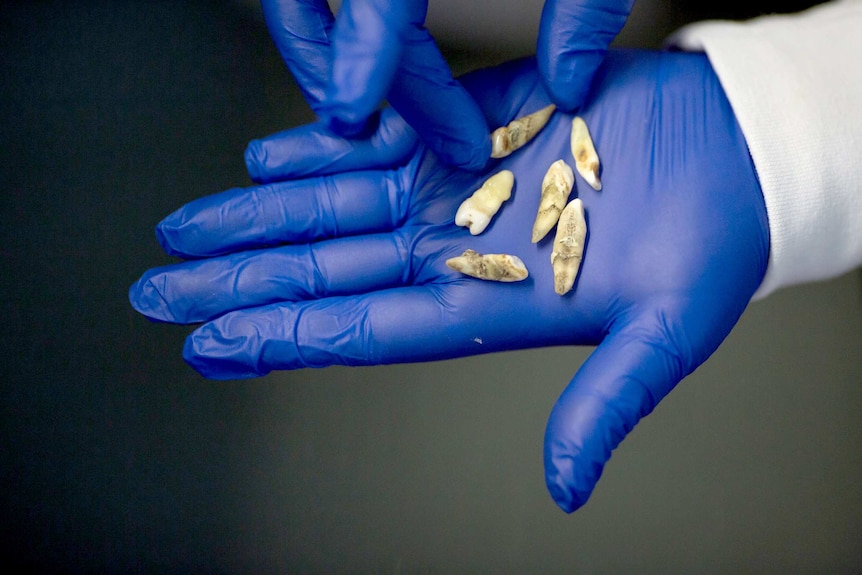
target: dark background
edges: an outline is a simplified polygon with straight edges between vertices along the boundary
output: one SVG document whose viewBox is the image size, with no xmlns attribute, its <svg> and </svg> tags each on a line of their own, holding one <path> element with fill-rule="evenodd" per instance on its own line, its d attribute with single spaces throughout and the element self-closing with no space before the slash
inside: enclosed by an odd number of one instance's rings
<svg viewBox="0 0 862 575">
<path fill-rule="evenodd" d="M 751 306 L 720 350 L 656 409 L 615 453 L 594 496 L 584 508 L 569 517 L 556 508 L 544 489 L 541 442 L 549 409 L 590 348 L 551 348 L 416 365 L 305 370 L 238 382 L 206 381 L 183 363 L 180 352 L 188 327 L 150 323 L 127 304 L 127 288 L 145 269 L 173 261 L 160 251 L 152 229 L 160 219 L 190 199 L 249 182 L 241 156 L 248 140 L 314 119 L 274 50 L 255 2 L 0 2 L 0 304 L 5 328 L 0 331 L 0 564 L 42 573 L 859 573 L 862 567 L 862 284 L 858 271 L 831 281 L 789 288 Z M 532 52 L 541 2 L 432 2 L 428 23 L 458 72 Z M 732 12 L 717 3 L 642 0 L 618 44 L 657 48 L 665 35 L 684 22 L 710 16 L 739 17 L 803 7 L 807 2 L 750 2 Z"/>
</svg>

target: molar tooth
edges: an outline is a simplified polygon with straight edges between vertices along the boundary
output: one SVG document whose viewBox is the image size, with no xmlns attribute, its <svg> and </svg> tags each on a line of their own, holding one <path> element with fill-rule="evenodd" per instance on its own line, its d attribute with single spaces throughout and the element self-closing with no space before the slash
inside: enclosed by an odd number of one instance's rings
<svg viewBox="0 0 862 575">
<path fill-rule="evenodd" d="M 530 141 L 547 123 L 556 106 L 552 104 L 533 113 L 514 120 L 507 125 L 496 129 L 491 135 L 492 139 L 492 147 L 491 158 L 503 158 L 520 148 Z"/>
<path fill-rule="evenodd" d="M 559 220 L 551 258 L 554 274 L 555 292 L 560 295 L 564 295 L 571 290 L 579 271 L 584 249 L 584 244 L 587 230 L 582 200 L 575 198 L 564 209 Z"/>
<path fill-rule="evenodd" d="M 514 174 L 508 170 L 502 170 L 485 181 L 481 187 L 477 190 L 459 206 L 455 218 L 455 225 L 469 227 L 471 235 L 477 235 L 483 232 L 499 209 L 504 201 L 508 200 L 511 196 L 511 191 L 514 184 Z"/>
<path fill-rule="evenodd" d="M 543 179 L 542 186 L 541 199 L 532 232 L 532 243 L 538 243 L 556 225 L 567 202 L 570 193 L 574 185 L 574 177 L 572 169 L 566 162 L 561 159 L 551 164 Z"/>
<path fill-rule="evenodd" d="M 602 189 L 602 184 L 599 178 L 600 163 L 586 123 L 580 116 L 576 116 L 572 121 L 571 142 L 571 150 L 575 161 L 575 165 L 578 172 L 587 182 L 592 188 L 598 191 Z"/>
<path fill-rule="evenodd" d="M 528 277 L 528 271 L 522 260 L 516 256 L 507 254 L 480 254 L 471 249 L 467 249 L 458 257 L 447 259 L 445 263 L 451 269 L 479 279 L 503 282 L 511 282 L 522 281 Z"/>
</svg>

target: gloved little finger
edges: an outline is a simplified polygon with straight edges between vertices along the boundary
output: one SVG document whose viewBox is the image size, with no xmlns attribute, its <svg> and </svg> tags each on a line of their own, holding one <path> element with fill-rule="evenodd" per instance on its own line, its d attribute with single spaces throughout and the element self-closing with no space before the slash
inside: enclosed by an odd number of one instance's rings
<svg viewBox="0 0 862 575">
<path fill-rule="evenodd" d="M 185 262 L 149 270 L 129 289 L 129 299 L 134 309 L 154 320 L 175 323 L 196 323 L 210 320 L 230 311 L 285 301 L 296 301 L 365 292 L 404 284 L 408 273 L 407 258 L 408 249 L 400 234 L 392 233 L 324 241 L 317 243 L 250 251 L 213 258 Z"/>
<path fill-rule="evenodd" d="M 333 297 L 301 302 L 280 303 L 228 313 L 200 327 L 187 338 L 183 352 L 184 360 L 205 377 L 219 379 L 256 377 L 272 371 L 339 365 L 357 366 L 432 361 L 525 347 L 532 329 L 530 322 L 513 322 L 511 312 L 532 288 L 528 283 L 506 285 L 463 279 L 380 290 L 358 295 Z"/>
<path fill-rule="evenodd" d="M 400 171 L 366 171 L 319 177 L 302 180 L 273 183 L 249 188 L 236 188 L 192 201 L 168 216 L 157 225 L 156 235 L 164 250 L 169 254 L 181 257 L 205 257 L 286 243 L 301 243 L 342 236 L 391 230 L 399 223 L 406 209 L 404 188 Z"/>
<path fill-rule="evenodd" d="M 360 170 L 387 168 L 404 164 L 410 157 L 419 141 L 415 132 L 394 109 L 387 107 L 373 118 L 375 129 L 370 135 L 362 138 L 346 139 L 335 135 L 321 123 L 314 123 L 284 131 L 249 143 L 245 152 L 245 161 L 249 174 L 253 180 L 259 183 Z"/>
<path fill-rule="evenodd" d="M 607 336 L 581 367 L 552 410 L 545 436 L 544 456 L 546 483 L 551 496 L 560 508 L 569 513 L 584 505 L 592 493 L 612 452 L 642 417 L 649 414 L 663 397 L 693 368 L 683 355 L 664 335 L 657 321 L 654 329 L 630 326 Z"/>
</svg>

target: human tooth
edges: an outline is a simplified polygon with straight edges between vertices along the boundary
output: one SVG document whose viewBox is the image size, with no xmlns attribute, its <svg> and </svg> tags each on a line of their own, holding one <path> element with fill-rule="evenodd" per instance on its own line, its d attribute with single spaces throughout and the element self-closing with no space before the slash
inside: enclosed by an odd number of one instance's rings
<svg viewBox="0 0 862 575">
<path fill-rule="evenodd" d="M 471 235 L 478 235 L 484 231 L 503 203 L 511 197 L 511 193 L 514 183 L 514 174 L 508 170 L 502 170 L 485 181 L 481 187 L 477 190 L 459 206 L 455 218 L 455 225 L 469 227 Z"/>
<path fill-rule="evenodd" d="M 602 184 L 599 178 L 600 163 L 586 123 L 580 116 L 576 116 L 572 121 L 571 142 L 571 149 L 575 162 L 575 166 L 578 172 L 594 190 L 601 190 Z"/>
<path fill-rule="evenodd" d="M 572 169 L 566 162 L 561 159 L 551 164 L 543 179 L 541 197 L 537 214 L 532 231 L 532 243 L 536 243 L 543 239 L 552 228 L 556 225 L 565 206 L 574 184 L 574 177 Z"/>
<path fill-rule="evenodd" d="M 528 271 L 522 260 L 516 256 L 507 254 L 480 254 L 471 249 L 467 249 L 458 257 L 447 259 L 445 263 L 449 268 L 475 278 L 486 280 L 504 282 L 511 282 L 522 281 L 528 277 Z"/>
<path fill-rule="evenodd" d="M 587 230 L 582 200 L 575 198 L 564 208 L 559 220 L 551 258 L 554 274 L 555 292 L 560 295 L 564 295 L 571 290 L 579 271 L 584 249 L 584 244 Z"/>
<path fill-rule="evenodd" d="M 514 120 L 507 125 L 496 129 L 492 134 L 492 147 L 491 158 L 504 158 L 523 146 L 533 138 L 547 123 L 556 106 L 552 104 L 533 113 Z"/>
</svg>

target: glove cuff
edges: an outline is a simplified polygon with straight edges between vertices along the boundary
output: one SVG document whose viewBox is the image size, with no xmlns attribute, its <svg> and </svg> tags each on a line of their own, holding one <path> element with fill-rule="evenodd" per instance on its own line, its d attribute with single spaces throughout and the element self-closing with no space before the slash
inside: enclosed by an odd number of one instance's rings
<svg viewBox="0 0 862 575">
<path fill-rule="evenodd" d="M 862 2 L 847 0 L 817 6 L 798 14 L 762 16 L 746 22 L 706 21 L 684 27 L 668 39 L 669 46 L 706 52 L 730 101 L 746 140 L 761 184 L 769 219 L 770 253 L 767 272 L 753 299 L 759 299 L 782 287 L 834 277 L 862 264 L 862 161 L 858 160 L 862 141 L 862 74 L 858 63 L 862 48 Z"/>
</svg>

